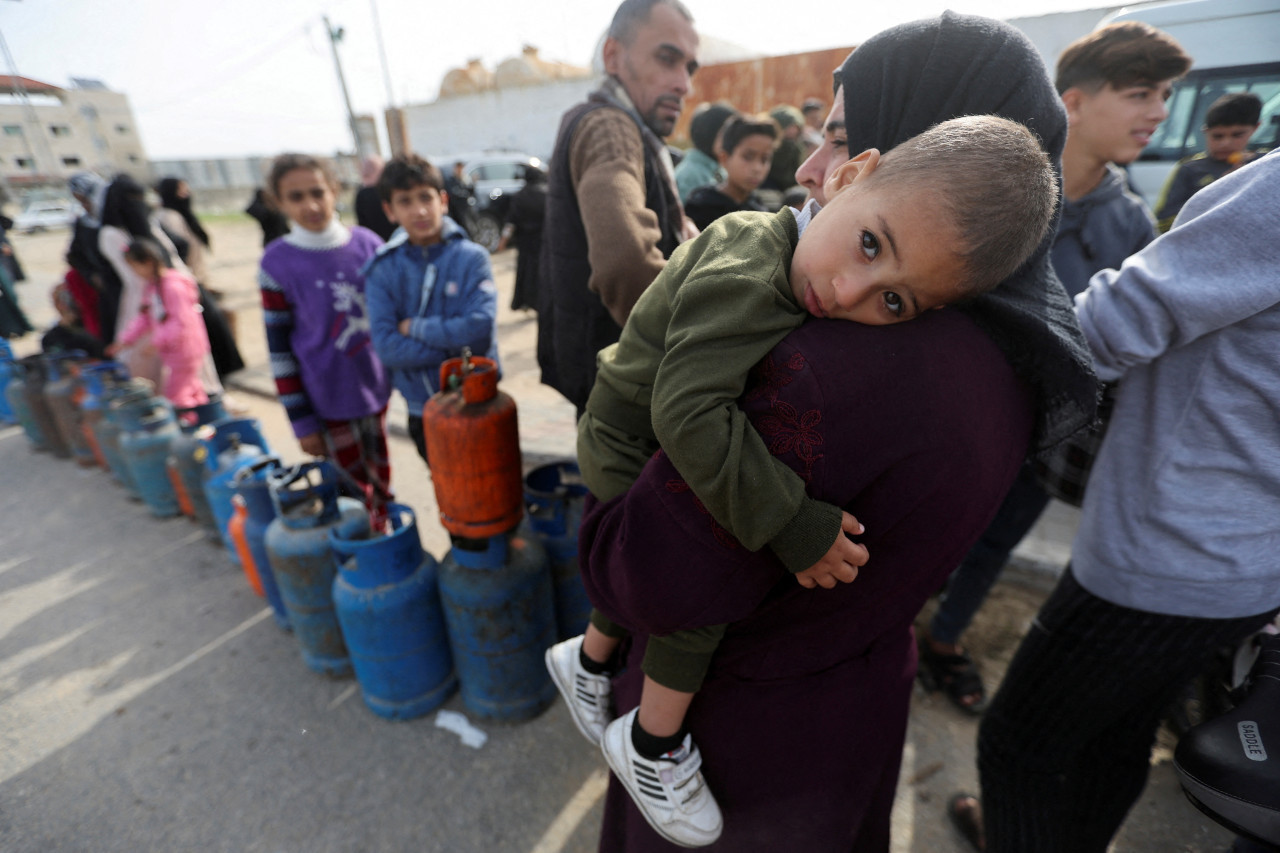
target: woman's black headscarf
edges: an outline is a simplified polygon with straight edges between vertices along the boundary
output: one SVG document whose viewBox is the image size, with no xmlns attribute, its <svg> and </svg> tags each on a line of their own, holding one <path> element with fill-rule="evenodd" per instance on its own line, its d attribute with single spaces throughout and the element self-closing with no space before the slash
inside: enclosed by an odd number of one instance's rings
<svg viewBox="0 0 1280 853">
<path fill-rule="evenodd" d="M 966 115 L 993 114 L 1023 123 L 1039 137 L 1061 181 L 1061 156 L 1067 132 L 1066 115 L 1041 58 L 1027 38 L 1012 26 L 990 19 L 947 12 L 940 17 L 901 25 L 878 34 L 853 51 L 835 76 L 835 84 L 844 86 L 845 121 L 850 155 L 875 147 L 884 152 L 940 122 Z M 1000 347 L 1015 370 L 1035 391 L 1037 410 L 1033 449 L 1040 452 L 1052 447 L 1094 421 L 1098 388 L 1088 347 L 1075 316 L 1070 298 L 1053 270 L 1049 258 L 1061 210 L 1060 202 L 1047 235 L 1025 265 L 993 290 L 961 306 Z"/>
<path fill-rule="evenodd" d="M 135 237 L 153 238 L 149 217 L 150 211 L 146 201 L 145 188 L 128 174 L 121 174 L 112 181 L 107 190 L 100 219 L 103 225 L 122 228 Z"/>
<path fill-rule="evenodd" d="M 166 177 L 160 181 L 156 188 L 162 207 L 177 211 L 183 218 L 192 234 L 207 248 L 211 248 L 210 238 L 193 212 L 190 196 L 184 197 L 179 196 L 178 191 L 181 179 L 174 177 Z"/>
</svg>

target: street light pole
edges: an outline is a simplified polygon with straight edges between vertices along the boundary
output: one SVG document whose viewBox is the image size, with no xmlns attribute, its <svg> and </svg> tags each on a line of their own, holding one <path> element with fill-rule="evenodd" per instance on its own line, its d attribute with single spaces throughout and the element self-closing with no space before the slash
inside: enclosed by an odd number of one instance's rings
<svg viewBox="0 0 1280 853">
<path fill-rule="evenodd" d="M 349 127 L 352 134 L 357 158 L 363 158 L 365 154 L 356 119 L 351 103 L 348 90 L 336 44 L 343 38 L 343 29 L 332 26 L 326 14 L 322 17 L 331 45 L 332 52 L 348 118 Z"/>
</svg>

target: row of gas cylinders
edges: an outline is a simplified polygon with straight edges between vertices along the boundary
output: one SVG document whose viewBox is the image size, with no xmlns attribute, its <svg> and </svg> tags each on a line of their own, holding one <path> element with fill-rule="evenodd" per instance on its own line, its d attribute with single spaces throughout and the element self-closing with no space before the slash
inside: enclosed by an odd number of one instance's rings
<svg viewBox="0 0 1280 853">
<path fill-rule="evenodd" d="M 442 390 L 423 413 L 438 504 L 454 545 L 439 563 L 423 549 L 414 512 L 393 502 L 385 530 L 373 531 L 363 502 L 342 494 L 344 474 L 326 460 L 285 467 L 272 452 L 255 419 L 228 417 L 220 400 L 179 412 L 116 362 L 89 362 L 75 356 L 35 356 L 16 360 L 0 349 L 0 381 L 4 391 L 0 419 L 20 422 L 33 449 L 107 470 L 157 517 L 187 515 L 219 534 L 230 560 L 242 568 L 253 590 L 266 599 L 279 626 L 294 633 L 308 668 L 331 676 L 356 675 L 367 707 L 386 718 L 408 719 L 434 710 L 458 688 L 467 711 L 482 719 L 515 721 L 535 716 L 557 695 L 543 662 L 543 651 L 557 640 L 582 633 L 590 608 L 578 573 L 577 536 L 585 490 L 571 461 L 549 463 L 522 475 L 514 401 L 496 388 L 496 367 L 485 359 L 457 359 L 442 370 Z"/>
</svg>

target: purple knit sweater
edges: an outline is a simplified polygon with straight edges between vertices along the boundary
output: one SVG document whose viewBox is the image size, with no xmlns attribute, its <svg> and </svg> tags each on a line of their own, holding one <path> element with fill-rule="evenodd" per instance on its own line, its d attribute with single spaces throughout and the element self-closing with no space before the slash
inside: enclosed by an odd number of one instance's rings
<svg viewBox="0 0 1280 853">
<path fill-rule="evenodd" d="M 382 243 L 374 232 L 358 227 L 349 230 L 337 224 L 322 235 L 296 231 L 270 244 L 261 261 L 259 277 L 272 370 L 280 397 L 298 438 L 320 431 L 322 420 L 349 420 L 374 414 L 386 406 L 390 395 L 390 379 L 373 349 L 360 269 Z"/>
</svg>

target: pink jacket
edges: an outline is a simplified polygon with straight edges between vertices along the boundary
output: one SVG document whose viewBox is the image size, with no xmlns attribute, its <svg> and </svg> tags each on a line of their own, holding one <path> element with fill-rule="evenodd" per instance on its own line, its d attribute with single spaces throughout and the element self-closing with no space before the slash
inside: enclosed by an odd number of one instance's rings
<svg viewBox="0 0 1280 853">
<path fill-rule="evenodd" d="M 198 369 L 210 346 L 202 318 L 198 309 L 198 292 L 194 280 L 184 273 L 174 269 L 163 270 L 159 282 L 148 282 L 144 292 L 142 309 L 119 338 L 120 344 L 131 346 L 150 331 L 152 342 L 166 367 L 179 371 Z"/>
</svg>

